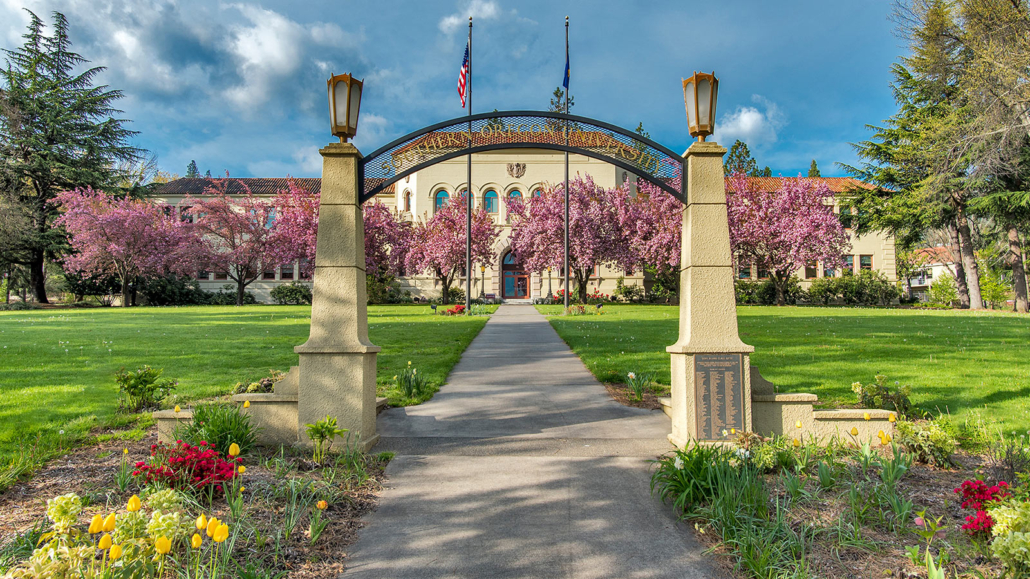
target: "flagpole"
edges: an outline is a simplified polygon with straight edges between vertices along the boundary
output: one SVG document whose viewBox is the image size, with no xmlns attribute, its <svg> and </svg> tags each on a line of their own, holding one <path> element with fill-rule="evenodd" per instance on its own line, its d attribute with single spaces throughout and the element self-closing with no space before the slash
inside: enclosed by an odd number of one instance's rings
<svg viewBox="0 0 1030 579">
<path fill-rule="evenodd" d="M 568 309 L 570 305 L 570 215 L 569 206 L 570 202 L 569 187 L 569 154 L 566 149 L 564 156 L 564 222 L 565 226 L 564 231 L 564 309 Z M 569 19 L 567 15 L 565 19 L 566 45 L 566 57 L 567 67 L 569 67 Z M 564 106 L 566 115 L 569 115 L 569 86 L 565 86 L 565 101 Z M 569 147 L 569 130 L 568 119 L 565 123 L 565 146 Z M 568 75 L 568 84 L 571 85 L 571 74 L 569 70 Z"/>
<path fill-rule="evenodd" d="M 467 157 L 466 218 L 466 286 L 465 299 L 466 315 L 471 311 L 471 282 L 473 273 L 472 254 L 472 212 L 473 208 L 472 197 L 472 157 L 470 152 Z M 472 146 L 472 123 L 471 119 L 472 113 L 472 16 L 470 16 L 468 38 L 469 59 L 466 86 L 468 105 L 468 145 L 471 152 Z"/>
</svg>

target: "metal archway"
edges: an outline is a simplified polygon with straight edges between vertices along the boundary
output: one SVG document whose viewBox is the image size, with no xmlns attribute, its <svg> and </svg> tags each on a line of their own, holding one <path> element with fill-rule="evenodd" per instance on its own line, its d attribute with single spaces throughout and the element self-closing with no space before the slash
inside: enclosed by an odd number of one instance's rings
<svg viewBox="0 0 1030 579">
<path fill-rule="evenodd" d="M 521 148 L 546 149 L 565 151 L 598 159 L 626 170 L 665 190 L 685 204 L 688 196 L 684 176 L 684 158 L 673 151 L 643 136 L 599 120 L 555 112 L 535 111 L 496 111 L 457 118 L 426 127 L 399 138 L 364 157 L 360 162 L 361 186 L 360 201 L 364 203 L 400 179 L 433 165 L 454 158 L 485 151 Z"/>
</svg>

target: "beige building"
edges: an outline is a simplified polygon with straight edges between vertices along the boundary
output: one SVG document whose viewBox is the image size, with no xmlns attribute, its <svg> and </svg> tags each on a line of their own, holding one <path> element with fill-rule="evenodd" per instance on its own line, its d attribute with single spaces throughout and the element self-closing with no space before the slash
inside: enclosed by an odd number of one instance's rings
<svg viewBox="0 0 1030 579">
<path fill-rule="evenodd" d="M 513 196 L 531 197 L 551 185 L 564 180 L 564 153 L 544 149 L 516 149 L 477 153 L 472 156 L 472 190 L 475 208 L 485 207 L 501 230 L 491 263 L 478 266 L 473 281 L 473 297 L 483 296 L 508 301 L 528 301 L 545 297 L 563 288 L 560 272 L 524 272 L 510 256 L 508 219 L 504 199 Z M 377 201 L 396 209 L 407 220 L 425 220 L 442 204 L 455 197 L 467 188 L 467 157 L 459 157 L 438 163 L 400 180 L 376 197 Z M 893 237 L 877 234 L 858 237 L 852 234 L 851 254 L 846 258 L 846 268 L 880 270 L 891 280 L 896 280 Z M 609 187 L 625 184 L 635 191 L 636 176 L 618 167 L 586 156 L 570 154 L 570 178 L 589 174 L 599 186 Z M 269 293 L 276 285 L 300 280 L 300 264 L 295 263 L 265 272 L 247 288 L 261 301 L 270 301 Z M 164 185 L 154 195 L 154 201 L 180 207 L 187 195 L 199 195 L 207 184 L 205 179 L 180 179 Z M 627 285 L 649 286 L 642 272 L 629 273 L 600 266 L 591 278 L 587 290 L 609 294 L 615 290 L 617 278 L 624 277 Z M 442 288 L 431 276 L 420 275 L 401 279 L 402 288 L 416 297 L 439 297 Z M 270 197 L 286 186 L 286 179 L 240 179 L 255 195 Z M 203 289 L 215 291 L 228 282 L 223 272 L 200 272 L 198 278 Z M 818 277 L 842 274 L 816 264 L 798 271 L 803 286 Z M 819 178 L 836 193 L 842 193 L 859 182 L 849 178 Z M 762 279 L 767 273 L 742 264 L 738 269 L 739 279 Z M 320 179 L 297 179 L 302 186 L 314 191 L 320 190 Z M 777 189 L 782 178 L 757 178 L 762 187 Z M 454 283 L 456 287 L 465 288 L 465 279 L 461 278 Z"/>
</svg>

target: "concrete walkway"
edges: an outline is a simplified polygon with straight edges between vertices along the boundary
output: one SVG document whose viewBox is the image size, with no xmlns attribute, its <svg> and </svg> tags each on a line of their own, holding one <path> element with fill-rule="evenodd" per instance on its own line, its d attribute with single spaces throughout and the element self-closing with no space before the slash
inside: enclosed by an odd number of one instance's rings
<svg viewBox="0 0 1030 579">
<path fill-rule="evenodd" d="M 424 405 L 386 410 L 377 421 L 381 439 L 376 449 L 398 452 L 386 470 L 388 477 L 379 508 L 360 532 L 344 578 L 680 578 L 721 576 L 667 507 L 650 497 L 648 459 L 672 449 L 666 439 L 670 421 L 662 412 L 628 408 L 614 402 L 533 306 L 501 306 L 464 354 L 440 392 Z"/>
</svg>

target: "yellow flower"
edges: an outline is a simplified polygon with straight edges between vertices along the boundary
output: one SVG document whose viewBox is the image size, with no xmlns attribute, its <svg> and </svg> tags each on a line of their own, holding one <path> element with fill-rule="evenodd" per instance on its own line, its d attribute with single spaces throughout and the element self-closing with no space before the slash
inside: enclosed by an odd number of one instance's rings
<svg viewBox="0 0 1030 579">
<path fill-rule="evenodd" d="M 155 541 L 155 549 L 159 555 L 163 555 L 167 554 L 171 548 L 171 542 L 166 536 L 160 536 Z"/>
<path fill-rule="evenodd" d="M 191 544 L 192 548 L 197 549 L 201 547 L 202 543 L 202 538 L 200 534 L 196 533 L 191 537 Z"/>
<path fill-rule="evenodd" d="M 112 540 L 110 534 L 106 533 L 101 537 L 98 543 L 98 547 L 103 550 L 109 549 L 112 545 Z"/>
<path fill-rule="evenodd" d="M 801 429 L 802 427 L 802 423 L 799 419 L 796 423 L 796 428 Z"/>
<path fill-rule="evenodd" d="M 246 468 L 244 465 L 240 465 L 238 468 L 238 470 L 239 474 L 243 474 L 246 472 Z"/>
<path fill-rule="evenodd" d="M 411 361 L 408 361 L 407 364 L 409 366 L 411 365 Z"/>
<path fill-rule="evenodd" d="M 111 560 L 115 560 L 119 559 L 122 555 L 123 549 L 121 545 L 115 545 L 111 546 L 109 554 Z"/>
<path fill-rule="evenodd" d="M 731 434 L 735 434 L 735 428 L 731 428 L 730 430 Z"/>
<path fill-rule="evenodd" d="M 181 409 L 179 405 L 176 405 L 174 408 L 174 412 L 177 413 L 181 412 Z"/>
<path fill-rule="evenodd" d="M 323 500 L 319 500 L 317 504 L 317 508 L 321 510 L 325 510 L 328 506 L 328 505 L 327 501 Z"/>
<path fill-rule="evenodd" d="M 201 530 L 206 529 L 208 521 L 205 515 L 201 514 L 196 521 L 196 529 Z"/>
<path fill-rule="evenodd" d="M 103 529 L 103 520 L 102 515 L 98 514 L 93 517 L 88 529 L 89 534 L 95 534 L 101 532 Z"/>
<path fill-rule="evenodd" d="M 852 427 L 850 434 L 853 436 L 857 436 L 859 432 L 857 428 L 858 427 Z"/>
<path fill-rule="evenodd" d="M 221 523 L 217 518 L 213 517 L 209 520 L 206 530 L 207 537 L 213 537 L 215 531 Z"/>
<path fill-rule="evenodd" d="M 886 434 L 884 438 L 889 444 L 892 440 L 892 437 L 888 434 L 887 435 Z"/>
<path fill-rule="evenodd" d="M 250 406 L 250 401 L 248 400 L 244 402 L 243 407 L 244 408 L 249 408 Z"/>
<path fill-rule="evenodd" d="M 130 512 L 134 512 L 139 511 L 142 505 L 140 499 L 137 495 L 133 495 L 128 501 L 126 509 Z"/>
<path fill-rule="evenodd" d="M 880 430 L 877 435 L 879 438 L 883 439 L 885 435 L 883 430 Z"/>
<path fill-rule="evenodd" d="M 228 538 L 228 534 L 229 530 L 228 526 L 224 524 L 220 524 L 215 531 L 212 539 L 217 543 L 222 543 Z"/>
<path fill-rule="evenodd" d="M 242 492 L 246 490 L 246 487 L 242 486 L 241 486 L 239 490 L 241 491 L 239 492 Z"/>
<path fill-rule="evenodd" d="M 413 375 L 416 375 L 417 373 L 417 369 L 413 369 L 412 371 Z"/>
<path fill-rule="evenodd" d="M 896 420 L 896 418 L 894 414 L 892 413 L 890 414 L 889 415 L 889 419 L 888 417 L 889 422 L 894 423 Z"/>
<path fill-rule="evenodd" d="M 870 414 L 867 412 L 866 411 L 863 415 L 864 420 L 868 420 L 867 421 L 871 419 Z"/>
<path fill-rule="evenodd" d="M 393 378 L 393 380 L 395 380 L 396 381 L 398 377 L 396 374 Z"/>
<path fill-rule="evenodd" d="M 127 448 L 123 448 L 123 454 L 128 454 L 128 452 Z"/>
<path fill-rule="evenodd" d="M 115 513 L 112 513 L 106 517 L 103 522 L 103 530 L 109 533 L 115 530 L 116 521 L 116 517 Z"/>
<path fill-rule="evenodd" d="M 793 440 L 793 446 L 796 447 L 800 447 L 801 445 L 801 443 L 799 439 L 795 438 Z"/>
<path fill-rule="evenodd" d="M 229 454 L 232 458 L 233 457 L 239 456 L 240 452 L 240 448 L 238 444 L 234 443 L 232 443 L 229 448 Z"/>
</svg>

